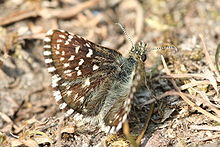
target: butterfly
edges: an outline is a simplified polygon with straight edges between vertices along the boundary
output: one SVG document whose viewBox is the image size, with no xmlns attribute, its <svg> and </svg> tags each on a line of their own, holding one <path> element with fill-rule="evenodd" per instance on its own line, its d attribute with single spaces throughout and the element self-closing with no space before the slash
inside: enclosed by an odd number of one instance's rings
<svg viewBox="0 0 220 147">
<path fill-rule="evenodd" d="M 66 115 L 68 116 L 72 115 L 75 119 L 100 126 L 101 130 L 107 133 L 114 133 L 121 129 L 123 122 L 126 120 L 131 108 L 131 104 L 138 85 L 142 78 L 140 72 L 144 70 L 144 66 L 143 64 L 146 59 L 146 43 L 140 42 L 132 47 L 129 53 L 125 58 L 122 54 L 115 50 L 104 47 L 94 43 L 79 36 L 63 30 L 49 30 L 44 39 L 44 49 L 43 53 L 48 71 L 51 75 L 52 86 L 55 99 L 59 104 L 59 108 L 66 111 Z"/>
</svg>

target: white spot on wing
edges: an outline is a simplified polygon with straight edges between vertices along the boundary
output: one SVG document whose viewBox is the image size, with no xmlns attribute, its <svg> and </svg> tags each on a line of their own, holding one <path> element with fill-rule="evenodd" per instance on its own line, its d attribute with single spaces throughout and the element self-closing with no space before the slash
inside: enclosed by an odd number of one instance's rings
<svg viewBox="0 0 220 147">
<path fill-rule="evenodd" d="M 109 133 L 111 134 L 115 132 L 115 126 L 111 126 L 113 127 L 111 128 Z"/>
<path fill-rule="evenodd" d="M 68 76 L 71 77 L 72 75 L 72 73 L 65 74 Z"/>
<path fill-rule="evenodd" d="M 69 35 L 75 35 L 73 33 L 69 32 L 68 31 Z"/>
<path fill-rule="evenodd" d="M 51 42 L 51 38 L 47 37 L 45 37 L 44 40 L 44 42 Z"/>
<path fill-rule="evenodd" d="M 68 39 L 65 43 L 65 45 L 68 45 L 69 43 Z"/>
<path fill-rule="evenodd" d="M 57 43 L 60 43 L 64 41 L 61 39 L 57 39 Z"/>
<path fill-rule="evenodd" d="M 62 98 L 61 94 L 59 90 L 55 91 L 53 91 L 53 95 L 55 98 L 55 99 L 57 102 L 62 99 Z"/>
<path fill-rule="evenodd" d="M 78 71 L 79 70 L 79 66 L 78 66 L 74 69 Z"/>
<path fill-rule="evenodd" d="M 53 66 L 52 67 L 48 67 L 48 72 L 53 72 L 57 69 Z"/>
<path fill-rule="evenodd" d="M 122 119 L 122 123 L 123 121 L 124 123 L 127 118 L 127 115 L 124 115 Z"/>
<path fill-rule="evenodd" d="M 93 66 L 93 70 L 96 70 L 100 67 L 94 64 Z"/>
<path fill-rule="evenodd" d="M 47 44 L 43 46 L 45 47 L 44 48 L 50 49 L 51 47 L 51 45 Z"/>
<path fill-rule="evenodd" d="M 75 52 L 78 53 L 80 48 L 80 46 L 76 46 L 75 48 Z"/>
<path fill-rule="evenodd" d="M 56 54 L 60 54 L 60 52 L 56 50 L 55 53 Z"/>
<path fill-rule="evenodd" d="M 59 107 L 61 110 L 65 108 L 67 105 L 65 102 L 61 104 L 60 103 Z"/>
<path fill-rule="evenodd" d="M 86 55 L 86 57 L 91 57 L 92 53 L 93 55 L 93 50 L 92 49 L 88 49 L 89 51 Z"/>
<path fill-rule="evenodd" d="M 116 132 L 121 129 L 122 125 L 122 121 L 121 123 L 120 121 L 116 128 Z"/>
<path fill-rule="evenodd" d="M 85 97 L 84 96 L 80 98 L 79 100 L 82 104 L 83 102 Z"/>
<path fill-rule="evenodd" d="M 59 35 L 59 37 L 65 39 L 65 36 L 63 35 Z"/>
<path fill-rule="evenodd" d="M 102 125 L 102 130 L 108 134 L 109 130 L 110 130 L 110 126 L 108 126 Z"/>
<path fill-rule="evenodd" d="M 48 63 L 52 63 L 54 61 L 51 59 L 45 59 L 45 63 L 47 64 Z"/>
<path fill-rule="evenodd" d="M 60 47 L 60 44 L 57 44 L 57 48 L 59 51 Z"/>
<path fill-rule="evenodd" d="M 61 57 L 60 60 L 61 61 L 65 60 L 65 58 L 63 57 Z"/>
<path fill-rule="evenodd" d="M 70 116 L 74 111 L 73 109 L 69 109 L 66 113 L 66 117 Z"/>
<path fill-rule="evenodd" d="M 130 108 L 128 104 L 125 108 L 126 113 L 127 112 L 130 111 Z"/>
<path fill-rule="evenodd" d="M 78 70 L 77 72 L 77 76 L 82 75 L 82 74 L 81 70 Z"/>
<path fill-rule="evenodd" d="M 68 82 L 65 82 L 60 85 L 62 86 L 67 86 L 68 84 Z"/>
<path fill-rule="evenodd" d="M 68 41 L 71 42 L 71 41 L 73 37 L 74 36 L 70 35 L 68 37 Z"/>
<path fill-rule="evenodd" d="M 67 93 L 68 97 L 69 96 L 72 94 L 72 90 L 68 90 Z"/>
<path fill-rule="evenodd" d="M 57 74 L 56 74 L 52 76 L 52 86 L 53 88 L 59 85 L 58 84 L 57 82 L 61 80 L 61 77 Z"/>
<path fill-rule="evenodd" d="M 82 115 L 78 113 L 75 115 L 74 114 L 74 119 L 77 121 L 81 120 L 83 116 L 84 115 Z"/>
<path fill-rule="evenodd" d="M 88 47 L 90 47 L 90 44 L 88 43 L 84 44 Z"/>
<path fill-rule="evenodd" d="M 128 106 L 131 102 L 131 99 L 129 97 L 127 100 L 127 101 Z"/>
<path fill-rule="evenodd" d="M 51 35 L 55 32 L 53 30 L 49 30 L 46 34 L 49 35 Z"/>
<path fill-rule="evenodd" d="M 72 54 L 68 60 L 70 61 L 74 60 L 75 56 L 73 55 Z"/>
<path fill-rule="evenodd" d="M 72 70 L 65 70 L 64 73 L 66 74 L 72 72 Z"/>
<path fill-rule="evenodd" d="M 58 30 L 61 32 L 65 33 L 65 31 L 63 30 Z"/>
<path fill-rule="evenodd" d="M 115 121 L 116 120 L 119 118 L 119 114 L 116 114 L 114 117 Z"/>
<path fill-rule="evenodd" d="M 75 100 L 78 96 L 78 92 L 74 97 Z"/>
<path fill-rule="evenodd" d="M 83 59 L 80 59 L 80 62 L 77 64 L 81 65 L 85 62 L 84 61 Z"/>
<path fill-rule="evenodd" d="M 67 67 L 71 64 L 68 63 L 64 63 L 64 67 Z"/>
<path fill-rule="evenodd" d="M 43 54 L 44 55 L 46 56 L 51 55 L 51 51 L 44 51 Z"/>
<path fill-rule="evenodd" d="M 82 86 L 83 87 L 89 86 L 90 84 L 90 80 L 91 79 L 87 78 Z"/>
<path fill-rule="evenodd" d="M 73 35 L 68 35 L 68 38 L 71 39 L 73 38 Z"/>
</svg>

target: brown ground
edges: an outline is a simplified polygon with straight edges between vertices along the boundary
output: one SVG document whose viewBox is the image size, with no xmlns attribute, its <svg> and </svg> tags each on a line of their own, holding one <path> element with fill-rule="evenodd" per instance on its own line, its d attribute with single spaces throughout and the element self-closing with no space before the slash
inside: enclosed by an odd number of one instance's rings
<svg viewBox="0 0 220 147">
<path fill-rule="evenodd" d="M 160 147 L 164 146 L 175 147 L 214 147 L 220 146 L 220 129 L 218 125 L 220 121 L 219 91 L 220 85 L 219 58 L 217 46 L 220 42 L 220 1 L 205 0 L 178 0 L 174 1 L 164 0 L 95 0 L 86 1 L 74 0 L 6 0 L 0 2 L 0 91 L 0 146 L 28 146 L 32 147 L 43 146 L 79 146 L 100 143 L 107 139 L 106 146 L 128 146 L 132 140 L 126 140 L 122 132 L 119 132 L 118 136 L 106 136 L 102 134 L 93 134 L 93 127 L 86 131 L 81 128 L 74 128 L 75 124 L 71 118 L 62 120 L 63 113 L 58 108 L 51 94 L 50 77 L 46 69 L 42 53 L 42 40 L 48 29 L 60 28 L 78 34 L 89 40 L 107 47 L 117 49 L 124 55 L 128 52 L 131 45 L 119 26 L 114 23 L 119 22 L 124 26 L 134 42 L 142 40 L 151 48 L 163 46 L 169 44 L 174 44 L 178 49 L 152 50 L 148 51 L 148 59 L 146 63 L 147 81 L 147 88 L 140 88 L 136 96 L 129 118 L 130 130 L 133 136 L 137 137 L 145 124 L 149 110 L 153 110 L 150 124 L 141 142 L 143 147 Z M 164 56 L 165 62 L 162 64 L 160 55 Z M 154 105 L 154 109 L 150 109 L 150 105 Z"/>
</svg>

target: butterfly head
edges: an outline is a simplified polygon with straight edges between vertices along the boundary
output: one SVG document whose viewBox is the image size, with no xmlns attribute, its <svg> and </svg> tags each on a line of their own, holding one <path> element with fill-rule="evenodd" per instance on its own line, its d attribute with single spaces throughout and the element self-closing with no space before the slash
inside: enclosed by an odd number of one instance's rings
<svg viewBox="0 0 220 147">
<path fill-rule="evenodd" d="M 139 42 L 133 46 L 129 53 L 129 56 L 135 58 L 135 59 L 143 62 L 146 61 L 147 57 L 146 50 L 147 44 L 145 44 L 145 43 L 141 41 L 142 42 Z"/>
</svg>

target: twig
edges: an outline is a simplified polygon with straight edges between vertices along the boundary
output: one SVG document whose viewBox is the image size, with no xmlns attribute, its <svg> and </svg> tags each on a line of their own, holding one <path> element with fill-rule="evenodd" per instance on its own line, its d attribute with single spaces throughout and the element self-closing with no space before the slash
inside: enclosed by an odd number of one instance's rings
<svg viewBox="0 0 220 147">
<path fill-rule="evenodd" d="M 6 25 L 22 20 L 27 18 L 34 17 L 38 16 L 38 11 L 34 9 L 28 9 L 30 10 L 25 10 L 13 12 L 13 13 L 5 17 L 1 18 L 0 19 L 0 26 Z"/>
<path fill-rule="evenodd" d="M 174 79 L 172 78 L 200 78 L 207 79 L 207 76 L 204 74 L 171 74 L 162 76 L 160 77 L 165 78 L 167 79 L 168 78 Z"/>
<path fill-rule="evenodd" d="M 96 6 L 99 1 L 100 0 L 89 0 L 91 1 L 86 1 L 75 6 L 70 8 L 60 9 L 51 9 L 47 8 L 43 9 L 39 12 L 40 16 L 44 17 L 45 18 L 52 18 L 54 17 L 63 19 L 67 19 L 73 17 L 79 13 L 80 12 L 86 9 L 90 8 L 94 6 Z"/>
<path fill-rule="evenodd" d="M 148 128 L 151 117 L 154 111 L 155 104 L 153 104 L 155 103 L 151 104 L 150 111 L 148 112 L 147 119 L 145 123 L 144 128 L 143 127 L 142 131 L 138 137 L 137 136 L 136 142 L 139 146 L 141 144 L 141 140 L 143 137 L 145 133 L 145 132 L 147 129 Z"/>
<path fill-rule="evenodd" d="M 220 75 L 214 65 L 209 54 L 205 43 L 204 38 L 202 34 L 199 35 L 199 36 L 203 44 L 203 51 L 205 54 L 206 60 L 208 63 L 207 64 L 209 67 L 217 76 L 218 77 L 220 78 Z"/>
<path fill-rule="evenodd" d="M 215 55 L 215 64 L 218 71 L 220 72 L 220 67 L 219 69 L 220 63 L 220 55 L 219 57 L 220 51 L 220 44 L 218 44 Z"/>
<path fill-rule="evenodd" d="M 100 1 L 98 0 L 91 0 L 79 4 L 73 7 L 64 9 L 63 8 L 59 9 L 44 8 L 40 10 L 38 9 L 33 9 L 18 11 L 14 12 L 11 14 L 3 18 L 0 18 L 0 26 L 6 25 L 32 17 L 35 17 L 40 16 L 44 18 L 52 18 L 54 17 L 64 19 L 70 18 L 76 15 L 82 11 L 96 5 Z"/>
<path fill-rule="evenodd" d="M 209 80 L 206 80 L 202 81 L 193 81 L 189 83 L 185 84 L 180 87 L 181 90 L 183 90 L 194 87 L 200 85 L 207 85 L 211 83 Z"/>
<path fill-rule="evenodd" d="M 143 107 L 145 105 L 153 103 L 156 101 L 168 96 L 173 95 L 173 92 L 175 91 L 166 91 L 166 92 L 154 98 L 149 100 L 141 105 Z"/>
<path fill-rule="evenodd" d="M 213 126 L 215 127 L 211 126 L 203 126 L 191 125 L 190 128 L 192 129 L 199 130 L 203 130 L 216 131 L 220 131 L 220 126 Z"/>
<path fill-rule="evenodd" d="M 220 112 L 219 107 L 216 103 L 216 105 L 211 102 L 210 101 L 208 98 L 208 96 L 204 93 L 206 92 L 201 92 L 196 90 L 193 88 L 191 89 L 195 91 L 203 98 L 197 97 L 197 100 L 198 98 L 200 102 L 201 101 L 204 105 L 208 107 L 213 111 L 219 116 L 220 116 Z"/>
</svg>

